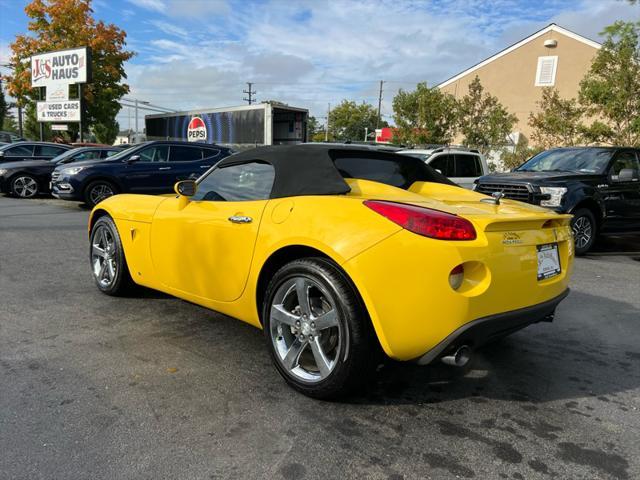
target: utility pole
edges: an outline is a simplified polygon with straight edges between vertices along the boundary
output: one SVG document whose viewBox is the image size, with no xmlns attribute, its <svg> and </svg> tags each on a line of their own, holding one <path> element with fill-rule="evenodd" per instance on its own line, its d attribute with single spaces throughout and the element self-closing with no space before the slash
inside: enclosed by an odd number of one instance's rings
<svg viewBox="0 0 640 480">
<path fill-rule="evenodd" d="M 330 113 L 330 103 L 328 103 L 327 118 L 325 132 L 325 142 L 328 142 L 328 137 Z"/>
<path fill-rule="evenodd" d="M 380 125 L 381 117 L 381 104 L 383 96 L 383 84 L 386 83 L 382 80 L 381 79 L 379 86 L 379 96 L 378 105 L 377 118 L 376 129 L 378 129 Z"/>
<path fill-rule="evenodd" d="M 251 82 L 247 82 L 248 88 L 248 90 L 243 90 L 243 93 L 248 94 L 248 99 L 247 97 L 243 98 L 243 100 L 248 102 L 249 106 L 250 105 L 255 102 L 255 98 L 254 100 L 253 97 L 257 92 L 252 90 L 252 87 L 253 83 Z"/>
<path fill-rule="evenodd" d="M 138 99 L 134 99 L 135 103 L 135 131 L 134 138 L 136 138 L 135 136 L 138 132 Z"/>
</svg>

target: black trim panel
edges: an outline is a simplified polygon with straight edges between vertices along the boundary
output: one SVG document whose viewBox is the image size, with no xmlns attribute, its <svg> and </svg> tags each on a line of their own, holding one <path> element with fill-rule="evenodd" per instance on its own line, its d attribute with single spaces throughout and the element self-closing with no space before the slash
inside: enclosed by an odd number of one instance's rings
<svg viewBox="0 0 640 480">
<path fill-rule="evenodd" d="M 568 295 L 570 290 L 566 289 L 562 294 L 548 301 L 535 305 L 474 320 L 464 325 L 453 332 L 432 349 L 416 360 L 420 365 L 426 365 L 443 356 L 450 350 L 466 345 L 476 348 L 495 339 L 509 335 L 531 324 L 549 319 L 553 314 L 558 304 Z"/>
</svg>

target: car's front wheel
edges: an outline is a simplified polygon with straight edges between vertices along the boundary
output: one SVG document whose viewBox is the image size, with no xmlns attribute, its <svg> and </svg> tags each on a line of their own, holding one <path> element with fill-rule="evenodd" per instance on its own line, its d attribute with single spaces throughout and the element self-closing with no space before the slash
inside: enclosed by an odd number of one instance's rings
<svg viewBox="0 0 640 480">
<path fill-rule="evenodd" d="M 263 319 L 266 341 L 277 370 L 293 388 L 311 397 L 325 399 L 335 398 L 349 393 L 366 382 L 376 367 L 379 349 L 363 305 L 353 287 L 343 273 L 330 261 L 320 258 L 307 258 L 293 261 L 281 268 L 273 277 L 268 287 L 263 308 Z"/>
<path fill-rule="evenodd" d="M 109 216 L 102 216 L 95 222 L 90 235 L 90 260 L 92 272 L 96 285 L 103 293 L 114 296 L 125 295 L 131 291 L 134 286 L 127 265 L 122 243 L 115 224 Z"/>
<path fill-rule="evenodd" d="M 575 211 L 571 223 L 574 239 L 576 255 L 584 255 L 591 249 L 595 241 L 597 232 L 597 226 L 595 217 L 589 209 L 582 208 Z"/>
<path fill-rule="evenodd" d="M 85 191 L 85 195 L 84 195 L 86 204 L 92 208 L 103 200 L 117 194 L 117 189 L 111 182 L 103 180 L 99 180 L 93 182 L 88 185 Z"/>
<path fill-rule="evenodd" d="M 39 187 L 38 183 L 36 179 L 29 175 L 23 174 L 19 174 L 12 179 L 10 185 L 12 195 L 22 198 L 32 198 L 36 196 L 39 191 Z"/>
</svg>

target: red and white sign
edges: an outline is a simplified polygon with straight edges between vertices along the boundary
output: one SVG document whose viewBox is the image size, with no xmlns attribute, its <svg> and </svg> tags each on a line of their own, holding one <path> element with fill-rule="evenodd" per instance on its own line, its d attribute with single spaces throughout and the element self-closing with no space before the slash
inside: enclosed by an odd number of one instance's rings
<svg viewBox="0 0 640 480">
<path fill-rule="evenodd" d="M 187 140 L 190 142 L 206 142 L 207 138 L 207 130 L 205 122 L 199 117 L 193 117 L 190 121 L 188 125 L 187 132 Z"/>
<path fill-rule="evenodd" d="M 393 131 L 396 129 L 389 127 L 384 127 L 380 129 L 376 129 L 375 134 L 375 138 L 377 143 L 391 143 L 393 140 Z"/>
<path fill-rule="evenodd" d="M 35 55 L 31 57 L 31 71 L 32 87 L 48 87 L 53 84 L 66 84 L 85 83 L 89 80 L 90 74 L 90 66 L 89 55 L 86 47 L 53 52 L 51 52 Z"/>
</svg>

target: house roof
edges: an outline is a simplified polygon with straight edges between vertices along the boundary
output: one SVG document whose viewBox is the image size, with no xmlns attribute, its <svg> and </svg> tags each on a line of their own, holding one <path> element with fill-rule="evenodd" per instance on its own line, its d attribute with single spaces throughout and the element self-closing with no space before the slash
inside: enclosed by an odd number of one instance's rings
<svg viewBox="0 0 640 480">
<path fill-rule="evenodd" d="M 597 49 L 601 49 L 601 44 L 576 33 L 562 27 L 552 22 L 550 25 L 517 42 L 467 69 L 453 76 L 441 83 L 437 85 L 437 88 L 442 88 L 503 56 L 511 52 L 537 38 L 551 31 L 559 33 Z"/>
</svg>

